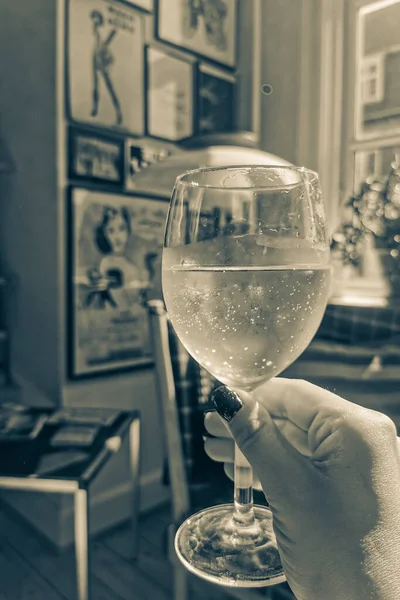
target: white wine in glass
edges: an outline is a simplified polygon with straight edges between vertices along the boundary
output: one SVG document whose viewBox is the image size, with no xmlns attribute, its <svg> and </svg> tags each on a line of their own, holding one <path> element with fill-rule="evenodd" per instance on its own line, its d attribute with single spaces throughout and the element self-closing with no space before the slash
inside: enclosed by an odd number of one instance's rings
<svg viewBox="0 0 400 600">
<path fill-rule="evenodd" d="M 163 291 L 169 317 L 179 338 L 193 357 L 217 379 L 232 389 L 251 391 L 289 366 L 305 349 L 317 331 L 325 310 L 329 289 L 329 246 L 322 198 L 317 174 L 304 168 L 273 166 L 203 168 L 178 177 L 173 193 L 167 224 L 162 266 Z M 285 580 L 273 530 L 271 513 L 266 507 L 252 506 L 252 469 L 242 454 L 236 447 L 235 460 L 235 495 L 233 505 L 215 506 L 190 517 L 177 531 L 176 548 L 179 557 L 189 570 L 206 579 L 227 586 L 258 587 L 278 583 Z M 215 206 L 221 212 L 235 212 L 239 227 L 226 227 L 215 219 Z"/>
</svg>

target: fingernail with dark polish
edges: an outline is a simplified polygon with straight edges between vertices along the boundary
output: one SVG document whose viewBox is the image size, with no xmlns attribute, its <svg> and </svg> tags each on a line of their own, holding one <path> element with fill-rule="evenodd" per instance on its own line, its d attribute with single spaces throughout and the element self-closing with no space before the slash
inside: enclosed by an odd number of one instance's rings
<svg viewBox="0 0 400 600">
<path fill-rule="evenodd" d="M 239 411 L 243 405 L 238 395 L 234 392 L 225 386 L 221 386 L 214 391 L 211 398 L 214 405 L 219 415 L 223 418 L 229 423 Z"/>
</svg>

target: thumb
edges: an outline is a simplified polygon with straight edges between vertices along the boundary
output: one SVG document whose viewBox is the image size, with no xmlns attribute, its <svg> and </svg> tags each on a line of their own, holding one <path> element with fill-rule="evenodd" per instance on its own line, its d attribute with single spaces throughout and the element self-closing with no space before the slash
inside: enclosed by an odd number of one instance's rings
<svg viewBox="0 0 400 600">
<path fill-rule="evenodd" d="M 272 507 L 277 497 L 280 505 L 285 497 L 292 496 L 294 488 L 299 494 L 304 486 L 308 488 L 313 469 L 307 458 L 301 454 L 287 441 L 273 421 L 267 409 L 254 398 L 250 393 L 240 391 L 239 394 L 222 385 L 214 391 L 212 398 L 213 403 L 217 411 L 226 422 L 236 443 L 253 468 L 256 475 L 260 481 L 266 496 Z"/>
</svg>

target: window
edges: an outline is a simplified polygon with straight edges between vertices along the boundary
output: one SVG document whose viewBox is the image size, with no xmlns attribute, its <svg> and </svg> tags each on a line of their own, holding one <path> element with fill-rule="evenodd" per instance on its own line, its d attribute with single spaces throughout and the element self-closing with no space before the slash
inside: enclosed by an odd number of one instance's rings
<svg viewBox="0 0 400 600">
<path fill-rule="evenodd" d="M 360 76 L 361 92 L 361 98 L 363 104 L 377 103 L 382 101 L 384 97 L 384 67 L 383 54 L 370 55 L 363 57 Z"/>
<path fill-rule="evenodd" d="M 343 118 L 344 122 L 341 146 L 342 163 L 341 168 L 341 192 L 348 198 L 350 194 L 358 192 L 361 184 L 367 177 L 384 178 L 390 173 L 391 165 L 399 160 L 400 136 L 400 0 L 346 0 L 346 11 L 344 15 L 343 25 L 345 54 L 343 81 Z"/>
</svg>

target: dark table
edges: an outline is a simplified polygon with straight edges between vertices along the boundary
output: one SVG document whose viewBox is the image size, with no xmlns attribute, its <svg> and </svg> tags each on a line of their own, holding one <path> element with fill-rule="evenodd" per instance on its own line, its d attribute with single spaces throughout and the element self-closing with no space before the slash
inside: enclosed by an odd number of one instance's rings
<svg viewBox="0 0 400 600">
<path fill-rule="evenodd" d="M 37 416 L 43 415 L 44 424 L 36 438 L 25 442 L 18 441 L 0 442 L 0 489 L 6 489 L 52 493 L 65 493 L 74 495 L 74 529 L 78 600 L 90 600 L 90 556 L 89 533 L 90 511 L 89 495 L 91 483 L 111 457 L 121 449 L 123 439 L 128 435 L 130 459 L 130 470 L 132 485 L 132 517 L 131 517 L 134 557 L 138 554 L 139 481 L 140 472 L 140 412 L 117 412 L 109 425 L 101 425 L 92 443 L 83 450 L 70 445 L 57 449 L 52 446 L 52 439 L 62 426 L 58 423 L 51 423 L 51 418 L 55 411 L 41 408 L 30 408 L 26 411 Z M 72 464 L 51 468 L 51 462 L 59 452 L 72 452 L 80 449 L 81 459 Z M 44 470 L 43 459 L 50 461 Z M 87 415 L 90 409 L 84 409 Z M 93 409 L 94 416 L 97 409 Z"/>
</svg>

